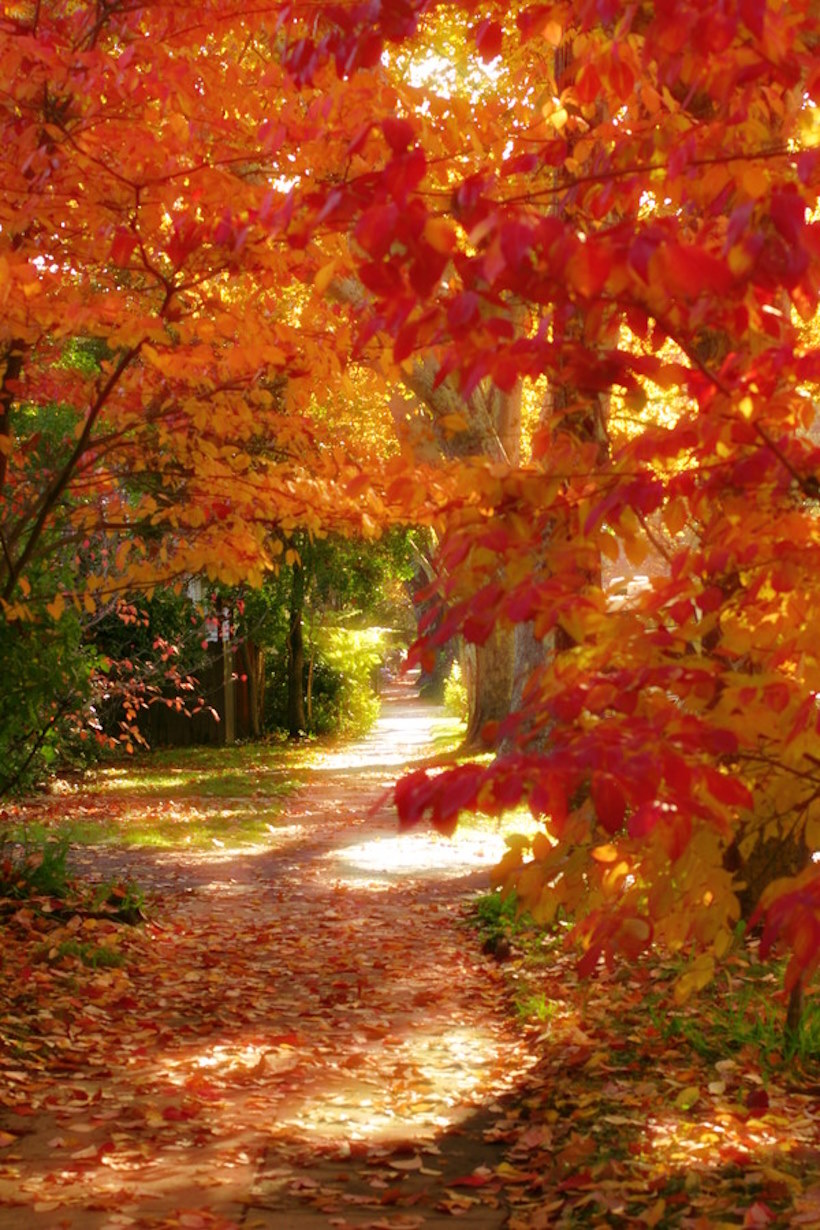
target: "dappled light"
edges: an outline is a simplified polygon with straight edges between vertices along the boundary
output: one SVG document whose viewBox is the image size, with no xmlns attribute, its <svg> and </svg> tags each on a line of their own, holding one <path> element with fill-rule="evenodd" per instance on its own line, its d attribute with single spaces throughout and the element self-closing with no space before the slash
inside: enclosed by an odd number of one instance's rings
<svg viewBox="0 0 820 1230">
<path fill-rule="evenodd" d="M 670 1040 L 662 1042 L 663 1066 L 647 1067 L 647 1055 L 659 1044 L 645 1014 L 658 985 L 648 969 L 601 976 L 584 989 L 563 940 L 568 927 L 536 932 L 510 901 L 479 897 L 491 911 L 476 937 L 466 926 L 469 903 L 487 884 L 508 832 L 538 828 L 525 813 L 511 813 L 504 823 L 476 819 L 448 839 L 426 828 L 400 834 L 383 794 L 398 736 L 421 750 L 433 713 L 400 689 L 387 699 L 377 732 L 351 749 L 350 764 L 369 757 L 375 780 L 338 780 L 326 770 L 328 754 L 344 764 L 342 748 L 323 755 L 302 770 L 304 785 L 256 845 L 231 843 L 232 808 L 218 798 L 222 844 L 170 849 L 88 849 L 87 867 L 128 869 L 148 890 L 148 922 L 134 932 L 94 917 L 65 922 L 51 931 L 52 956 L 36 955 L 3 1026 L 12 1046 L 0 1054 L 8 1091 L 0 1139 L 0 1201 L 9 1206 L 11 1230 L 22 1207 L 31 1206 L 41 1223 L 85 1230 L 85 1209 L 106 1210 L 110 1230 L 138 1226 L 200 1225 L 283 1224 L 305 1212 L 365 1225 L 422 1226 L 427 1215 L 510 1211 L 510 1225 L 540 1230 L 546 1208 L 557 1226 L 574 1226 L 585 1211 L 657 1225 L 684 1199 L 694 1215 L 719 1218 L 736 1206 L 754 1210 L 788 1192 L 796 1210 L 812 1209 L 813 1187 L 798 1176 L 815 1146 L 816 1124 L 810 1098 L 760 1077 L 750 1057 L 721 1060 L 712 1068 Z M 161 813 L 167 829 L 185 814 L 181 800 Z M 33 992 L 41 1005 L 33 1030 L 23 1024 Z M 141 824 L 140 791 L 123 802 Z M 383 1222 L 385 1191 L 398 1220 Z M 85 969 L 76 955 L 87 952 L 100 964 Z"/>
<path fill-rule="evenodd" d="M 469 868 L 490 868 L 499 860 L 506 847 L 502 834 L 461 834 L 453 840 L 429 834 L 408 833 L 401 835 L 378 835 L 358 844 L 344 844 L 339 851 L 327 856 L 339 865 L 338 877 L 343 881 L 347 878 L 356 878 L 357 873 L 383 872 L 388 881 L 415 872 L 423 872 L 433 876 L 448 876 L 462 877 Z"/>
<path fill-rule="evenodd" d="M 469 1229 L 820 1230 L 820 121 L 819 0 L 545 0 L 201 1 L 11 0 L 0 28 L 0 1230 L 439 1230 L 452 1217 Z"/>
</svg>

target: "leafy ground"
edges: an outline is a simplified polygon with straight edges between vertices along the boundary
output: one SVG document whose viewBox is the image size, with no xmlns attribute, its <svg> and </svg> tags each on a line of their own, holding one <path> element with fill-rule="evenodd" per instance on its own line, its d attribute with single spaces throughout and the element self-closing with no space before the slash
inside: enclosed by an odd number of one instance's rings
<svg viewBox="0 0 820 1230">
<path fill-rule="evenodd" d="M 682 1010 L 671 1008 L 672 966 L 658 962 L 580 985 L 557 937 L 535 936 L 491 899 L 473 903 L 502 844 L 495 829 L 471 825 L 452 843 L 422 832 L 399 838 L 383 796 L 404 764 L 446 743 L 446 729 L 430 729 L 434 713 L 400 693 L 389 700 L 373 738 L 317 757 L 275 749 L 233 750 L 217 771 L 214 753 L 159 758 L 6 812 L 7 829 L 36 825 L 40 834 L 71 835 L 73 869 L 101 887 L 79 899 L 4 897 L 0 1036 L 0 1228 L 242 1227 L 311 1229 L 324 1226 L 403 1230 L 457 1224 L 477 1230 L 586 1226 L 751 1227 L 820 1226 L 820 1092 L 813 1005 L 801 1053 L 785 1060 L 765 1016 L 782 1017 L 775 975 L 739 956 L 715 992 Z"/>
</svg>

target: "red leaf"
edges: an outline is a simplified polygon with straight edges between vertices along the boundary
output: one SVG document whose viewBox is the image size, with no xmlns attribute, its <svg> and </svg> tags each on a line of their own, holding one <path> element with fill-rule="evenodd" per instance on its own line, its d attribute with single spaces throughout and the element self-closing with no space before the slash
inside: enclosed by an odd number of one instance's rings
<svg viewBox="0 0 820 1230">
<path fill-rule="evenodd" d="M 806 225 L 805 217 L 806 207 L 802 197 L 796 189 L 773 193 L 771 203 L 771 216 L 776 228 L 790 244 L 800 244 Z"/>
<path fill-rule="evenodd" d="M 493 1180 L 494 1176 L 493 1171 L 480 1169 L 471 1174 L 453 1179 L 447 1181 L 447 1187 L 454 1187 L 463 1186 L 474 1187 L 481 1187 Z"/>
<path fill-rule="evenodd" d="M 369 121 L 360 127 L 348 146 L 348 155 L 356 154 L 363 146 L 373 126 L 373 122 Z"/>
<path fill-rule="evenodd" d="M 493 800 L 504 809 L 511 809 L 517 806 L 521 799 L 523 792 L 523 782 L 520 775 L 509 775 L 493 783 Z"/>
<path fill-rule="evenodd" d="M 394 153 L 401 154 L 415 143 L 415 134 L 412 124 L 406 119 L 395 117 L 387 117 L 382 122 L 382 127 L 385 138 Z"/>
<path fill-rule="evenodd" d="M 629 99 L 634 87 L 635 78 L 631 68 L 615 58 L 612 63 L 609 70 L 609 80 L 616 97 L 623 102 Z"/>
<path fill-rule="evenodd" d="M 755 1088 L 750 1091 L 746 1100 L 746 1104 L 749 1109 L 758 1110 L 767 1110 L 769 1107 L 769 1096 L 765 1089 Z"/>
<path fill-rule="evenodd" d="M 394 790 L 394 799 L 398 814 L 400 829 L 408 828 L 420 822 L 431 801 L 434 784 L 424 770 L 418 770 L 399 779 Z"/>
<path fill-rule="evenodd" d="M 475 36 L 477 49 L 483 60 L 488 63 L 501 54 L 503 43 L 503 30 L 499 24 L 487 18 L 478 25 Z"/>
<path fill-rule="evenodd" d="M 644 839 L 655 829 L 660 819 L 661 814 L 655 802 L 641 804 L 630 816 L 627 825 L 629 836 L 637 840 Z"/>
<path fill-rule="evenodd" d="M 591 787 L 592 800 L 599 820 L 602 826 L 608 833 L 613 834 L 622 828 L 626 807 L 626 798 L 618 782 L 608 774 L 598 773 L 593 773 Z"/>
<path fill-rule="evenodd" d="M 763 38 L 764 22 L 767 4 L 767 0 L 739 0 L 739 9 L 741 18 L 753 35 L 758 38 Z"/>
<path fill-rule="evenodd" d="M 705 613 L 710 613 L 718 610 L 724 601 L 725 597 L 723 592 L 719 586 L 710 586 L 703 591 L 697 598 L 697 604 L 701 611 Z"/>
<path fill-rule="evenodd" d="M 381 260 L 389 251 L 394 237 L 399 216 L 399 209 L 393 202 L 368 209 L 362 214 L 355 229 L 355 238 L 362 248 L 376 260 Z"/>
<path fill-rule="evenodd" d="M 578 101 L 582 104 L 590 104 L 596 102 L 602 93 L 601 81 L 595 68 L 590 64 L 584 64 L 580 71 L 574 89 Z"/>
<path fill-rule="evenodd" d="M 465 765 L 449 771 L 435 780 L 436 790 L 433 802 L 432 825 L 446 836 L 450 836 L 455 830 L 460 811 L 472 808 L 475 804 L 479 781 L 479 771 L 473 765 Z"/>
<path fill-rule="evenodd" d="M 781 713 L 787 708 L 790 698 L 790 691 L 788 686 L 785 682 L 768 685 L 764 690 L 765 702 L 768 708 L 777 713 Z"/>
<path fill-rule="evenodd" d="M 706 765 L 703 771 L 706 785 L 709 792 L 715 799 L 729 807 L 738 807 L 749 809 L 753 808 L 753 796 L 747 787 L 738 779 L 722 773 Z"/>
<path fill-rule="evenodd" d="M 426 169 L 426 161 L 424 153 L 419 149 L 413 149 L 411 152 L 399 155 L 389 164 L 384 173 L 384 180 L 389 192 L 398 205 L 404 206 L 408 195 L 418 184 L 424 176 Z"/>
</svg>

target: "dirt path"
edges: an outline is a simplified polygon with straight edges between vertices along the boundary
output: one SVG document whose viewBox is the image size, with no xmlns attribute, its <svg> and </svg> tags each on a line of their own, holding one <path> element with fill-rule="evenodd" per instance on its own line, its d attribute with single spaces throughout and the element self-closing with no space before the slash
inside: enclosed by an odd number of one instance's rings
<svg viewBox="0 0 820 1230">
<path fill-rule="evenodd" d="M 10 1138 L 0 1152 L 0 1228 L 246 1227 L 251 1228 L 387 1227 L 400 1230 L 453 1224 L 480 1230 L 503 1226 L 505 1214 L 493 1169 L 501 1160 L 489 1138 L 501 1095 L 513 1086 L 527 1064 L 505 1013 L 501 974 L 466 935 L 460 920 L 463 896 L 484 884 L 498 851 L 488 838 L 468 833 L 455 843 L 421 832 L 399 837 L 384 795 L 400 769 L 428 751 L 432 712 L 400 687 L 387 696 L 381 720 L 370 738 L 323 758 L 287 807 L 287 822 L 265 848 L 223 849 L 207 855 L 143 851 L 85 851 L 81 860 L 102 876 L 116 867 L 156 893 L 151 922 L 133 941 L 131 969 L 98 969 L 44 1009 L 33 969 L 31 1008 L 48 1060 L 7 1068 L 0 1127 Z"/>
</svg>

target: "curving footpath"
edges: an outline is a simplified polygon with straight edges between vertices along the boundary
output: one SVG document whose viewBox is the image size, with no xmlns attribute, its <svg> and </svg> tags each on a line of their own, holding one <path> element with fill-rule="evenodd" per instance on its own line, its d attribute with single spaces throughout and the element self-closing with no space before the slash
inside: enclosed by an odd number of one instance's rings
<svg viewBox="0 0 820 1230">
<path fill-rule="evenodd" d="M 486 883 L 499 849 L 491 837 L 465 832 L 452 842 L 425 831 L 399 836 L 387 795 L 396 775 L 428 753 L 437 710 L 421 703 L 406 684 L 388 691 L 379 723 L 367 739 L 326 754 L 309 771 L 269 847 L 218 850 L 214 855 L 118 850 L 118 870 L 158 889 L 156 902 L 129 969 L 97 971 L 56 1030 L 51 1061 L 16 1087 L 10 1074 L 0 1121 L 15 1143 L 0 1154 L 0 1230 L 124 1230 L 128 1227 L 241 1227 L 253 1230 L 437 1229 L 456 1224 L 468 1230 L 496 1230 L 506 1220 L 495 1122 L 529 1062 L 506 1014 L 502 978 L 463 926 L 463 899 Z"/>
</svg>

